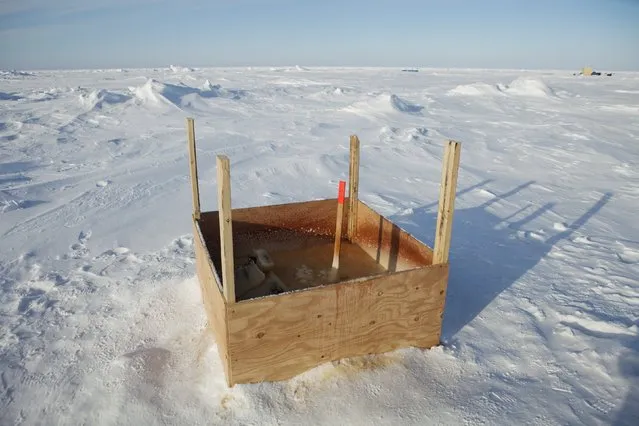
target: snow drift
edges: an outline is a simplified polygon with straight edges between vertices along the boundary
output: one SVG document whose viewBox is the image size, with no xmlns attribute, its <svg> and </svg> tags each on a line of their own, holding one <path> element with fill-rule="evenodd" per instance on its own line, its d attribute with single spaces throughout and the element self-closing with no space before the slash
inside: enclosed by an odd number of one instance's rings
<svg viewBox="0 0 639 426">
<path fill-rule="evenodd" d="M 474 83 L 470 84 L 459 85 L 447 92 L 449 96 L 486 96 L 499 95 L 503 93 L 498 86 L 486 84 L 487 83 Z"/>
<path fill-rule="evenodd" d="M 350 95 L 352 95 L 356 92 L 351 88 L 336 86 L 331 86 L 312 94 L 307 96 L 312 99 L 323 100 L 328 100 L 332 98 L 338 99 L 343 98 Z"/>
<path fill-rule="evenodd" d="M 106 89 L 100 89 L 98 90 L 94 90 L 88 93 L 84 93 L 80 95 L 80 103 L 90 109 L 102 109 L 106 105 L 115 105 L 124 103 L 131 99 L 131 96 L 105 90 Z"/>
<path fill-rule="evenodd" d="M 394 94 L 389 94 L 385 93 L 363 101 L 356 102 L 344 109 L 344 111 L 366 116 L 370 116 L 400 113 L 418 115 L 420 115 L 424 107 L 405 100 Z"/>
<path fill-rule="evenodd" d="M 187 94 L 195 92 L 195 90 L 187 86 L 181 86 L 170 84 L 165 84 L 153 79 L 149 79 L 145 84 L 135 87 L 130 87 L 129 89 L 137 100 L 142 104 L 149 105 L 180 105 L 182 97 Z"/>
<path fill-rule="evenodd" d="M 0 78 L 7 78 L 28 77 L 32 77 L 36 75 L 30 72 L 13 70 L 0 70 Z"/>
<path fill-rule="evenodd" d="M 193 72 L 194 70 L 193 68 L 185 67 L 174 65 L 170 65 L 169 68 L 172 72 L 177 73 L 189 72 Z"/>
<path fill-rule="evenodd" d="M 525 78 L 521 77 L 514 80 L 508 85 L 499 84 L 495 85 L 480 82 L 468 84 L 459 85 L 447 92 L 449 96 L 494 96 L 505 95 L 522 96 L 544 98 L 549 98 L 557 96 L 554 90 L 546 84 L 543 80 L 535 78 Z"/>
<path fill-rule="evenodd" d="M 179 107 L 187 107 L 199 103 L 204 98 L 209 98 L 222 97 L 232 99 L 239 99 L 247 93 L 241 90 L 224 89 L 219 85 L 213 85 L 207 79 L 200 89 L 182 84 L 177 84 L 163 83 L 154 79 L 148 79 L 146 83 L 140 86 L 128 88 L 137 102 L 141 104 L 155 106 L 166 106 L 171 105 Z"/>
<path fill-rule="evenodd" d="M 542 98 L 555 97 L 556 95 L 553 89 L 548 86 L 545 82 L 540 79 L 532 78 L 517 78 L 504 88 L 504 92 L 511 95 L 523 96 L 538 97 Z"/>
</svg>

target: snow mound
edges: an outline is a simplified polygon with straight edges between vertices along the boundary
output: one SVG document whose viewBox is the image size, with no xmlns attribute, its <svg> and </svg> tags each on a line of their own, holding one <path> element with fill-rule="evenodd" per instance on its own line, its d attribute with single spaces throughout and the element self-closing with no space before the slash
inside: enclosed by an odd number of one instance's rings
<svg viewBox="0 0 639 426">
<path fill-rule="evenodd" d="M 178 66 L 174 65 L 170 65 L 169 68 L 172 72 L 176 73 L 191 72 L 195 70 L 193 68 Z"/>
<path fill-rule="evenodd" d="M 352 89 L 348 88 L 335 86 L 331 86 L 310 95 L 308 96 L 311 98 L 321 99 L 324 100 L 332 98 L 339 98 L 355 93 Z"/>
<path fill-rule="evenodd" d="M 0 77 L 6 78 L 27 77 L 31 77 L 35 76 L 35 74 L 28 72 L 24 71 L 10 70 L 0 70 Z"/>
<path fill-rule="evenodd" d="M 556 95 L 553 89 L 548 86 L 545 82 L 540 79 L 532 78 L 521 78 L 521 77 L 514 80 L 507 86 L 503 90 L 505 93 L 513 95 L 522 96 L 539 97 L 543 98 L 550 97 L 555 97 Z"/>
<path fill-rule="evenodd" d="M 218 93 L 222 90 L 222 86 L 218 84 L 214 85 L 207 79 L 203 85 L 202 84 L 201 90 L 207 92 L 218 92 Z"/>
<path fill-rule="evenodd" d="M 103 89 L 99 89 L 86 93 L 80 95 L 80 103 L 90 109 L 102 109 L 106 105 L 115 105 L 124 103 L 131 99 L 131 97 L 123 94 L 108 91 Z"/>
<path fill-rule="evenodd" d="M 493 96 L 506 94 L 508 95 L 546 98 L 558 96 L 556 92 L 540 79 L 532 78 L 525 78 L 521 77 L 514 80 L 508 85 L 499 84 L 493 85 L 479 82 L 471 84 L 458 85 L 446 93 L 450 96 Z"/>
<path fill-rule="evenodd" d="M 179 107 L 188 107 L 202 104 L 202 98 L 212 98 L 221 97 L 238 100 L 247 94 L 243 90 L 224 89 L 219 85 L 212 85 L 208 79 L 201 88 L 192 87 L 184 84 L 177 84 L 163 83 L 154 79 L 149 79 L 144 85 L 128 88 L 139 103 L 152 106 L 173 105 Z"/>
<path fill-rule="evenodd" d="M 231 99 L 236 100 L 242 99 L 248 95 L 246 91 L 238 89 L 228 89 L 224 88 L 219 84 L 213 84 L 207 79 L 200 89 L 197 90 L 197 94 L 203 98 L 207 98 L 218 97 Z"/>
<path fill-rule="evenodd" d="M 478 83 L 459 85 L 452 89 L 448 91 L 448 96 L 490 96 L 502 94 L 501 89 L 497 86 L 477 82 Z"/>
<path fill-rule="evenodd" d="M 310 70 L 306 68 L 298 65 L 293 66 L 295 67 L 274 67 L 270 68 L 270 71 L 279 72 L 303 72 L 308 71 Z"/>
<path fill-rule="evenodd" d="M 154 79 L 148 79 L 146 83 L 140 86 L 129 88 L 133 95 L 140 103 L 148 105 L 166 105 L 174 103 L 166 96 L 174 95 L 178 95 L 178 98 L 187 93 L 178 93 L 181 91 L 175 89 L 176 86 L 164 84 Z"/>
<path fill-rule="evenodd" d="M 31 101 L 40 102 L 57 99 L 64 95 L 68 93 L 74 92 L 74 88 L 64 87 L 52 87 L 45 90 L 36 90 L 26 95 L 25 98 Z"/>
<path fill-rule="evenodd" d="M 373 115 L 397 113 L 403 113 L 407 114 L 420 115 L 423 109 L 423 107 L 405 100 L 394 94 L 389 94 L 385 93 L 364 101 L 357 102 L 343 109 L 346 111 L 361 115 Z"/>
</svg>

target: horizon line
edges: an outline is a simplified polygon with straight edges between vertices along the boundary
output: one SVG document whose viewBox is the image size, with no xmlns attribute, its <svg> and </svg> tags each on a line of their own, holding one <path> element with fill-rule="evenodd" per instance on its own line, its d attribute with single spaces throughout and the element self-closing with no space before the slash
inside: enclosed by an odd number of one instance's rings
<svg viewBox="0 0 639 426">
<path fill-rule="evenodd" d="M 472 71 L 521 71 L 544 72 L 571 71 L 577 73 L 581 71 L 583 67 L 577 68 L 542 68 L 512 67 L 504 68 L 494 67 L 426 66 L 400 66 L 346 65 L 302 65 L 298 64 L 284 65 L 218 65 L 196 66 L 170 64 L 161 66 L 125 67 L 93 67 L 71 68 L 4 68 L 0 67 L 0 70 L 6 71 L 41 72 L 64 71 L 80 72 L 83 71 L 114 71 L 119 72 L 127 70 L 147 70 L 181 68 L 189 69 L 194 71 L 208 69 L 267 69 L 273 71 L 280 69 L 297 69 L 301 71 L 315 69 L 384 69 L 439 70 Z M 639 69 L 634 70 L 622 69 L 617 70 L 606 70 L 605 72 L 639 72 Z M 598 69 L 593 67 L 593 70 L 604 72 Z"/>
</svg>

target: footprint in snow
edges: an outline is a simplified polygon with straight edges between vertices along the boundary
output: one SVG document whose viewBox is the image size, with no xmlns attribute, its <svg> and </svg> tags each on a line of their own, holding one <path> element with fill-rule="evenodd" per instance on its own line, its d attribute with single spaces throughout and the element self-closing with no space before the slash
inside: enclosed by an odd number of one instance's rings
<svg viewBox="0 0 639 426">
<path fill-rule="evenodd" d="M 26 290 L 20 299 L 17 308 L 18 311 L 21 315 L 33 317 L 42 316 L 46 311 L 54 306 L 58 302 L 49 296 L 49 291 L 55 287 L 56 283 L 48 280 L 46 281 L 38 281 L 32 282 L 30 287 Z"/>
<path fill-rule="evenodd" d="M 30 288 L 25 295 L 21 298 L 17 308 L 19 313 L 21 314 L 30 316 L 42 314 L 46 308 L 47 304 L 46 293 L 43 289 L 35 288 Z"/>
<path fill-rule="evenodd" d="M 129 256 L 133 256 L 130 253 L 130 249 L 125 247 L 118 247 L 108 250 L 107 250 L 94 258 L 96 260 L 101 260 L 106 261 L 113 260 L 113 258 L 118 258 L 125 255 L 129 254 Z"/>
<path fill-rule="evenodd" d="M 88 231 L 81 231 L 78 237 L 78 242 L 74 243 L 69 247 L 71 251 L 66 255 L 66 259 L 67 258 L 77 259 L 86 257 L 90 253 L 86 245 L 92 234 L 90 230 Z"/>
<path fill-rule="evenodd" d="M 86 231 L 81 231 L 78 237 L 78 241 L 82 244 L 86 244 L 87 242 L 90 238 L 92 234 L 92 231 L 90 230 Z"/>
</svg>

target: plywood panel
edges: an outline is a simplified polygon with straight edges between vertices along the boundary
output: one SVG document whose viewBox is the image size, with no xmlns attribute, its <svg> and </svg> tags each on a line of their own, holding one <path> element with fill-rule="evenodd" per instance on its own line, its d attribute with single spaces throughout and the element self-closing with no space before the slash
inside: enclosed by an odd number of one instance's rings
<svg viewBox="0 0 639 426">
<path fill-rule="evenodd" d="M 337 215 L 337 199 L 315 201 L 236 209 L 232 210 L 233 245 L 235 258 L 250 254 L 253 248 L 259 247 L 271 251 L 309 247 L 318 244 L 323 244 L 324 240 L 320 238 L 305 238 L 305 236 L 333 237 L 335 233 L 335 226 Z M 220 269 L 219 212 L 202 212 L 202 228 L 206 243 L 210 250 L 215 266 Z M 342 233 L 346 233 L 347 221 L 343 220 Z M 346 217 L 345 211 L 342 218 Z"/>
<path fill-rule="evenodd" d="M 357 224 L 357 232 L 354 240 L 384 267 L 392 272 L 399 271 L 432 264 L 433 253 L 427 246 L 373 210 L 364 203 L 359 201 Z"/>
<path fill-rule="evenodd" d="M 238 209 L 233 210 L 234 227 L 238 233 L 245 234 L 255 230 L 259 231 L 265 228 L 273 228 L 295 230 L 321 235 L 333 236 L 334 232 L 337 214 L 337 199 L 321 200 Z"/>
<path fill-rule="evenodd" d="M 448 272 L 448 264 L 410 270 L 398 273 L 275 296 L 239 302 L 229 307 L 228 314 L 229 340 L 229 353 L 231 360 L 233 383 L 268 381 L 286 379 L 324 362 L 346 357 L 385 352 L 407 346 L 430 347 L 439 343 Z"/>
<path fill-rule="evenodd" d="M 204 305 L 206 311 L 209 328 L 213 331 L 216 341 L 227 379 L 230 385 L 228 350 L 228 337 L 226 307 L 223 295 L 206 248 L 199 228 L 198 221 L 194 221 L 194 240 L 196 260 L 196 268 Z"/>
<path fill-rule="evenodd" d="M 337 199 L 328 199 L 295 203 L 243 208 L 236 208 L 232 210 L 233 229 L 234 233 L 247 234 L 253 232 L 258 232 L 270 229 L 281 229 L 296 230 L 330 236 L 334 234 L 334 228 L 336 221 Z M 218 211 L 202 213 L 202 219 L 205 223 L 203 227 L 210 228 L 218 227 Z"/>
<path fill-rule="evenodd" d="M 239 209 L 233 209 L 233 243 L 236 257 L 248 254 L 257 246 L 273 251 L 308 247 L 326 242 L 322 239 L 304 238 L 305 234 L 309 235 L 333 237 L 337 211 L 337 199 Z M 398 271 L 432 264 L 433 253 L 430 248 L 373 210 L 360 200 L 358 204 L 357 231 L 354 241 L 389 270 Z M 219 220 L 218 212 L 204 212 L 201 220 L 203 233 L 214 263 L 219 271 L 220 265 Z M 342 231 L 346 232 L 347 222 Z"/>
</svg>

